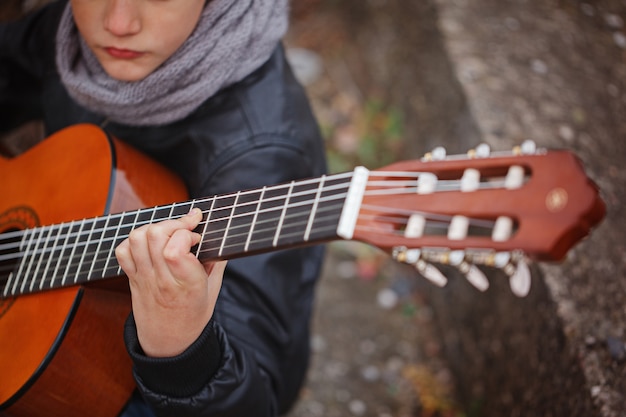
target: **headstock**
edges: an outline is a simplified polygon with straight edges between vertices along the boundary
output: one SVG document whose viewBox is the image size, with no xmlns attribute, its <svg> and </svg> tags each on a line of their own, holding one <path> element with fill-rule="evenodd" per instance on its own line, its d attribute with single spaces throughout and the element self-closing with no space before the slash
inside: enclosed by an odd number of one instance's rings
<svg viewBox="0 0 626 417">
<path fill-rule="evenodd" d="M 412 264 L 427 278 L 441 285 L 445 283 L 445 278 L 432 264 L 447 264 L 457 266 L 477 288 L 485 290 L 489 283 L 475 264 L 502 268 L 511 277 L 512 290 L 521 296 L 528 292 L 531 278 L 525 260 L 558 261 L 596 225 L 601 221 L 605 213 L 605 206 L 594 183 L 587 177 L 578 158 L 572 152 L 537 149 L 531 141 L 509 152 L 492 153 L 485 144 L 463 155 L 447 156 L 441 147 L 419 160 L 401 162 L 370 172 L 354 233 L 354 239 L 374 245 L 392 254 L 395 259 Z"/>
</svg>

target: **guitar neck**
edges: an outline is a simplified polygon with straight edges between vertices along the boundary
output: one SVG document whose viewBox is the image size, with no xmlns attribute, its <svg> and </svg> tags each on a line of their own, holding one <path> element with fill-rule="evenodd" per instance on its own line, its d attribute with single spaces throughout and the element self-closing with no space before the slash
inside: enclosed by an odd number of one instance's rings
<svg viewBox="0 0 626 417">
<path fill-rule="evenodd" d="M 205 216 L 195 231 L 202 235 L 201 242 L 191 249 L 202 262 L 229 259 L 304 245 L 310 245 L 340 238 L 351 238 L 368 172 L 363 168 L 358 168 L 353 172 L 322 177 L 205 198 L 35 228 L 4 234 L 0 246 L 0 264 L 11 264 L 11 268 L 0 269 L 0 285 L 2 297 L 14 296 L 87 283 L 124 275 L 115 257 L 115 247 L 129 236 L 132 230 L 143 225 L 184 216 L 193 208 L 200 208 Z"/>
</svg>

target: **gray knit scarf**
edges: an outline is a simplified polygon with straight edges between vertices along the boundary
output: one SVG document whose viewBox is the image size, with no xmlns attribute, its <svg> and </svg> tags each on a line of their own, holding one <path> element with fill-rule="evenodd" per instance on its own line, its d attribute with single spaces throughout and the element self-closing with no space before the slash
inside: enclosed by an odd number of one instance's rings
<svg viewBox="0 0 626 417">
<path fill-rule="evenodd" d="M 207 4 L 193 33 L 177 51 L 155 71 L 143 79 L 135 82 L 118 81 L 107 75 L 76 29 L 70 4 L 65 9 L 57 34 L 56 62 L 62 81 L 71 96 L 79 103 L 94 112 L 103 115 L 116 122 L 138 126 L 167 124 L 182 119 L 191 113 L 203 102 L 221 89 L 239 81 L 259 67 L 268 59 L 287 30 L 288 20 L 288 0 L 211 0 Z"/>
</svg>

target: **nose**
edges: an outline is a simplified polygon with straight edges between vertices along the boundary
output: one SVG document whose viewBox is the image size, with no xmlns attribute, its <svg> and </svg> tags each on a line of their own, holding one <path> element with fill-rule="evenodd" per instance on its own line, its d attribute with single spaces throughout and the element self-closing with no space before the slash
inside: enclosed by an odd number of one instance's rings
<svg viewBox="0 0 626 417">
<path fill-rule="evenodd" d="M 141 20 L 139 10 L 133 0 L 110 0 L 107 9 L 105 13 L 104 24 L 105 29 L 114 35 L 120 37 L 133 35 L 137 33 L 141 30 Z"/>
</svg>

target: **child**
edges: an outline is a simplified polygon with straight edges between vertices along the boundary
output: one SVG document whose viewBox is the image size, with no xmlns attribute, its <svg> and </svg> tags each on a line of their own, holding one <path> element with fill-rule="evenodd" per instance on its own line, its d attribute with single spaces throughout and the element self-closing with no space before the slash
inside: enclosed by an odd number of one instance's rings
<svg viewBox="0 0 626 417">
<path fill-rule="evenodd" d="M 0 108 L 10 108 L 17 117 L 0 119 L 0 132 L 15 128 L 18 120 L 41 119 L 48 135 L 68 126 L 85 122 L 94 123 L 172 169 L 183 179 L 192 198 L 237 191 L 325 173 L 323 144 L 303 90 L 296 82 L 285 59 L 280 40 L 287 29 L 287 0 L 58 0 L 17 22 L 0 24 Z M 129 279 L 133 309 L 124 334 L 139 392 L 152 411 L 134 402 L 124 413 L 130 415 L 207 416 L 219 415 L 272 416 L 285 413 L 294 402 L 304 378 L 308 362 L 309 328 L 313 294 L 323 255 L 322 247 L 287 250 L 203 266 L 189 251 L 199 237 L 192 232 L 202 215 L 194 210 L 187 217 L 137 228 L 115 252 Z"/>
</svg>

